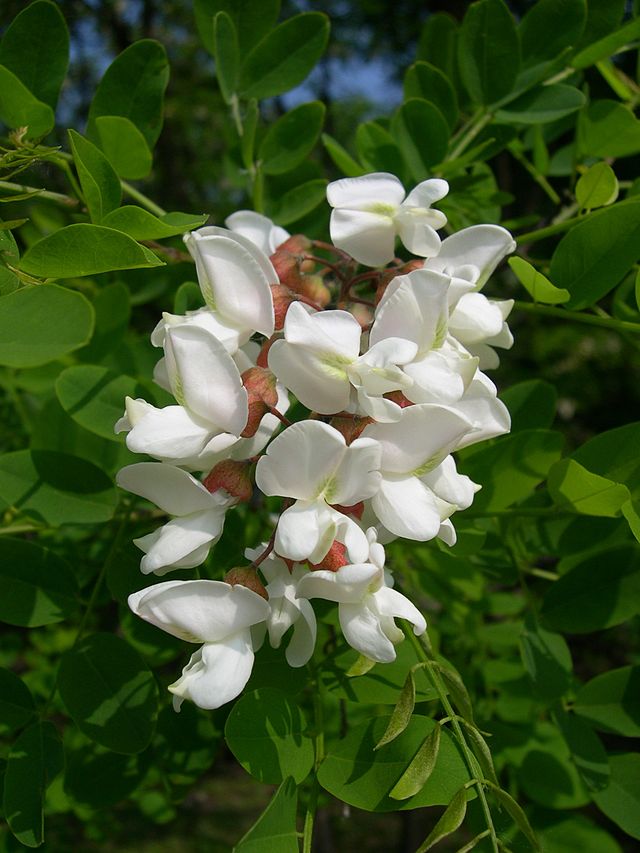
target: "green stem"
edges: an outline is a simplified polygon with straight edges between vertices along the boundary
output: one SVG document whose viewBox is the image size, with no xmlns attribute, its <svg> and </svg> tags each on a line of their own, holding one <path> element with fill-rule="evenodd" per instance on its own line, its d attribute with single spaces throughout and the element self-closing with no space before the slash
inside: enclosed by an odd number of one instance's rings
<svg viewBox="0 0 640 853">
<path fill-rule="evenodd" d="M 166 211 L 134 187 L 124 180 L 121 180 L 121 185 L 124 193 L 125 193 L 156 216 L 161 217 L 165 215 Z"/>
<path fill-rule="evenodd" d="M 12 193 L 20 194 L 25 193 L 36 194 L 41 198 L 47 199 L 69 207 L 78 207 L 79 201 L 67 195 L 62 194 L 28 186 L 5 181 L 0 181 L 0 189 L 4 189 Z"/>
<path fill-rule="evenodd" d="M 532 243 L 565 231 L 569 229 L 575 224 L 584 221 L 593 214 L 584 214 L 586 215 L 572 217 L 543 228 L 539 229 L 516 236 L 516 240 L 521 245 L 527 243 Z"/>
<path fill-rule="evenodd" d="M 481 109 L 475 114 L 466 127 L 462 129 L 461 134 L 457 143 L 445 160 L 454 160 L 460 156 L 473 140 L 492 119 L 492 114 Z"/>
<path fill-rule="evenodd" d="M 16 524 L 0 529 L 0 535 L 6 535 L 10 536 L 16 534 L 23 533 L 40 532 L 47 528 L 40 527 L 30 524 Z"/>
<path fill-rule="evenodd" d="M 244 129 L 240 113 L 238 95 L 234 93 L 231 97 L 230 102 L 230 106 L 232 115 L 238 136 L 242 138 L 244 134 Z"/>
<path fill-rule="evenodd" d="M 540 186 L 552 202 L 558 206 L 561 202 L 561 198 L 550 184 L 544 175 L 538 171 L 535 167 L 522 152 L 519 148 L 517 144 L 511 144 L 507 148 L 512 155 L 523 167 L 531 176 L 536 183 Z"/>
<path fill-rule="evenodd" d="M 306 807 L 303 834 L 303 853 L 311 853 L 313 833 L 319 790 L 319 785 L 317 777 L 317 772 L 324 757 L 324 718 L 320 685 L 317 675 L 311 687 L 314 691 L 313 696 L 314 724 L 314 772 L 312 787 Z"/>
<path fill-rule="evenodd" d="M 557 507 L 534 507 L 530 508 L 525 507 L 516 509 L 477 511 L 465 511 L 464 518 L 472 518 L 517 517 L 553 517 L 574 515 L 575 513 L 564 511 L 559 511 Z"/>
<path fill-rule="evenodd" d="M 411 642 L 419 658 L 428 665 L 429 676 L 437 692 L 445 714 L 451 718 L 451 724 L 464 755 L 471 777 L 476 780 L 475 784 L 491 842 L 493 853 L 498 853 L 499 849 L 497 835 L 483 785 L 483 775 L 480 765 L 468 745 L 465 736 L 454 709 L 449 701 L 446 689 L 436 668 L 431 665 L 434 661 L 430 642 L 426 634 L 419 638 L 415 636 L 411 626 L 403 622 L 403 628 L 405 635 Z"/>
<path fill-rule="evenodd" d="M 519 301 L 515 301 L 514 309 L 530 313 L 583 323 L 589 325 L 621 331 L 640 333 L 640 323 L 631 322 L 609 317 L 602 317 L 561 308 Z"/>
</svg>

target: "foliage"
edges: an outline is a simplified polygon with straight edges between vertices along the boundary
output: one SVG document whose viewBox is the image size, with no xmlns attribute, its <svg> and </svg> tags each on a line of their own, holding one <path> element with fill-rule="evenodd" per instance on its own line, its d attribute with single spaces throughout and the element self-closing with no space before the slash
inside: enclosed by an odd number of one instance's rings
<svg viewBox="0 0 640 853">
<path fill-rule="evenodd" d="M 0 153 L 0 383 L 4 391 L 0 491 L 4 525 L 0 539 L 0 619 L 5 627 L 0 674 L 0 727 L 6 850 L 23 846 L 65 850 L 118 834 L 128 800 L 143 820 L 161 825 L 175 819 L 191 790 L 231 771 L 229 754 L 216 754 L 221 740 L 253 779 L 279 787 L 251 830 L 232 839 L 238 851 L 310 849 L 315 815 L 336 813 L 335 801 L 378 814 L 419 809 L 420 851 L 448 838 L 453 850 L 621 850 L 640 837 L 637 738 L 640 722 L 637 627 L 640 610 L 640 493 L 638 372 L 640 204 L 632 157 L 640 152 L 637 11 L 623 20 L 624 4 L 587 0 L 537 0 L 518 20 L 502 0 L 476 0 L 460 19 L 431 13 L 416 36 L 417 53 L 404 75 L 404 102 L 390 114 L 340 124 L 318 99 L 278 113 L 276 100 L 304 81 L 326 50 L 330 20 L 317 10 L 283 17 L 277 2 L 196 0 L 189 30 L 200 33 L 202 68 L 214 67 L 220 91 L 206 128 L 220 128 L 220 186 L 201 188 L 195 213 L 166 212 L 154 165 L 173 130 L 165 96 L 172 62 L 160 42 L 144 37 L 119 52 L 100 80 L 85 116 L 67 132 L 68 29 L 56 3 L 36 0 L 7 24 L 0 46 L 0 120 L 6 129 Z M 429 614 L 429 641 L 421 643 L 409 632 L 394 663 L 367 670 L 337 635 L 334 611 L 322 616 L 317 654 L 305 671 L 289 670 L 279 649 L 260 651 L 247 690 L 233 705 L 211 714 L 187 705 L 174 716 L 165 689 L 186 644 L 138 621 L 125 609 L 127 595 L 142 586 L 132 539 L 150 532 L 156 512 L 114 488 L 114 474 L 134 458 L 112 428 L 127 394 L 166 404 L 167 394 L 150 381 L 156 356 L 147 339 L 158 312 L 199 308 L 194 268 L 179 236 L 238 207 L 252 207 L 288 229 L 327 241 L 326 182 L 373 171 L 392 171 L 408 187 L 433 176 L 449 180 L 451 192 L 441 205 L 453 230 L 482 222 L 498 222 L 516 233 L 518 252 L 489 285 L 494 296 L 515 298 L 515 344 L 496 376 L 512 416 L 512 433 L 458 453 L 459 469 L 483 485 L 472 507 L 459 515 L 457 545 L 399 542 L 388 550 L 401 584 Z M 217 580 L 269 531 L 269 503 L 239 507 L 200 573 Z M 336 850 L 350 831 L 335 821 Z M 171 198 L 176 177 L 162 171 Z M 174 160 L 190 158 L 176 143 Z M 63 835 L 70 819 L 77 837 Z"/>
</svg>

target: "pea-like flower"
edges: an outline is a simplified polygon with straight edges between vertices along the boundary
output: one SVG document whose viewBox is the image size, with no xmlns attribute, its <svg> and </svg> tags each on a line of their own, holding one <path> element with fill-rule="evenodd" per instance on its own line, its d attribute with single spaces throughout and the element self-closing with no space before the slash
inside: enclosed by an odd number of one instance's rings
<svg viewBox="0 0 640 853">
<path fill-rule="evenodd" d="M 385 265 L 393 259 L 396 234 L 408 250 L 421 257 L 430 257 L 438 253 L 441 242 L 436 230 L 444 227 L 448 218 L 440 211 L 431 209 L 431 205 L 447 195 L 449 187 L 446 181 L 439 179 L 430 179 L 422 182 L 405 197 L 405 190 L 397 177 L 388 173 L 374 173 L 360 177 L 343 179 L 330 183 L 327 188 L 327 199 L 333 210 L 330 222 L 331 239 L 336 246 L 349 254 L 360 263 L 373 267 Z"/>
</svg>

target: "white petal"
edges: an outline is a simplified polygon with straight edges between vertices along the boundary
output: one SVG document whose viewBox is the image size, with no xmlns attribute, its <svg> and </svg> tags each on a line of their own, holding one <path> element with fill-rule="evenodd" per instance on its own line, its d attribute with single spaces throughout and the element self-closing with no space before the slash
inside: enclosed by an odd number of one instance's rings
<svg viewBox="0 0 640 853">
<path fill-rule="evenodd" d="M 396 206 L 401 204 L 405 196 L 404 188 L 398 178 L 389 173 L 372 173 L 358 177 L 341 179 L 330 183 L 327 187 L 327 200 L 330 206 L 340 208 L 348 208 L 354 210 L 368 210 L 379 203 Z"/>
<path fill-rule="evenodd" d="M 310 572 L 300 579 L 297 588 L 297 598 L 321 598 L 343 604 L 347 603 L 358 604 L 368 593 L 368 588 L 373 581 L 380 577 L 380 570 L 372 564 L 355 564 L 342 567 L 336 572 L 325 570 L 316 570 Z"/>
<path fill-rule="evenodd" d="M 344 359 L 346 363 L 358 358 L 362 331 L 359 323 L 350 313 L 342 310 L 328 310 L 310 314 L 300 302 L 294 301 L 290 305 L 285 318 L 284 335 L 287 342 Z"/>
<path fill-rule="evenodd" d="M 350 255 L 359 263 L 372 267 L 384 266 L 393 259 L 395 252 L 395 227 L 393 221 L 388 214 L 362 210 L 334 209 L 330 219 L 330 233 L 333 244 Z"/>
<path fill-rule="evenodd" d="M 145 574 L 153 572 L 165 574 L 172 567 L 187 567 L 201 564 L 208 554 L 208 548 L 216 542 L 222 534 L 225 517 L 225 507 L 217 507 L 213 509 L 174 519 L 166 524 L 156 532 L 152 542 L 149 536 L 137 539 L 133 542 L 146 553 L 141 562 L 141 571 Z M 203 559 L 195 564 L 194 559 L 205 553 Z M 206 552 L 203 546 L 207 546 Z"/>
<path fill-rule="evenodd" d="M 481 288 L 503 257 L 515 250 L 516 245 L 510 233 L 505 229 L 496 225 L 476 225 L 460 230 L 443 241 L 438 255 L 426 261 L 425 268 L 453 274 L 456 269 L 466 265 L 473 265 L 480 271 L 476 284 L 477 290 Z"/>
<path fill-rule="evenodd" d="M 224 346 L 227 351 L 231 354 L 235 353 L 239 346 L 241 337 L 239 330 L 225 323 L 221 316 L 207 307 L 204 307 L 193 311 L 189 311 L 184 315 L 176 315 L 164 312 L 163 317 L 154 330 L 151 337 L 151 341 L 154 346 L 163 346 L 167 328 L 182 325 L 197 325 L 213 334 Z"/>
<path fill-rule="evenodd" d="M 411 601 L 399 592 L 384 586 L 374 594 L 377 607 L 382 614 L 395 618 L 401 618 L 410 621 L 414 626 L 414 634 L 419 635 L 426 631 L 426 622 L 423 616 Z"/>
<path fill-rule="evenodd" d="M 511 422 L 509 411 L 502 401 L 497 398 L 495 386 L 486 375 L 478 371 L 462 399 L 454 405 L 455 410 L 466 416 L 472 424 L 473 430 L 462 437 L 456 449 L 462 448 L 493 437 L 510 432 Z"/>
<path fill-rule="evenodd" d="M 176 398 L 197 416 L 216 425 L 221 430 L 238 436 L 245 427 L 248 415 L 247 396 L 238 370 L 224 346 L 210 333 L 198 326 L 183 326 L 168 328 L 165 343 L 167 366 L 172 385 Z"/>
<path fill-rule="evenodd" d="M 368 606 L 361 604 L 344 604 L 339 606 L 339 620 L 345 638 L 350 646 L 369 659 L 382 663 L 388 663 L 394 661 L 396 657 L 395 647 L 383 631 L 378 614 Z"/>
<path fill-rule="evenodd" d="M 440 513 L 432 493 L 416 476 L 395 480 L 383 479 L 380 490 L 372 499 L 372 507 L 378 518 L 388 530 L 396 535 L 418 541 L 427 541 L 437 536 L 440 525 Z"/>
<path fill-rule="evenodd" d="M 375 494 L 379 486 L 380 478 L 381 446 L 371 438 L 361 437 L 352 442 L 346 449 L 343 456 L 335 470 L 331 481 L 326 484 L 323 494 L 327 503 L 350 506 Z"/>
<path fill-rule="evenodd" d="M 403 203 L 403 207 L 416 207 L 428 209 L 430 205 L 442 199 L 448 194 L 449 188 L 449 184 L 444 179 L 428 179 L 417 185 L 408 195 Z"/>
<path fill-rule="evenodd" d="M 191 659 L 179 680 L 168 687 L 171 692 L 182 699 L 189 699 L 203 709 L 212 710 L 220 707 L 233 699 L 241 693 L 250 677 L 254 660 L 254 654 L 250 631 L 245 629 L 227 637 L 224 642 L 206 643 Z"/>
<path fill-rule="evenodd" d="M 127 435 L 126 442 L 128 449 L 136 453 L 144 453 L 157 458 L 182 464 L 183 459 L 198 456 L 212 436 L 212 425 L 209 425 L 194 417 L 181 406 L 170 406 L 160 409 L 146 404 L 145 411 Z"/>
<path fill-rule="evenodd" d="M 231 634 L 267 619 L 269 614 L 269 606 L 265 599 L 245 587 L 238 585 L 232 586 L 220 581 L 194 580 L 190 581 L 167 581 L 130 595 L 128 600 L 129 606 L 137 615 L 172 635 L 190 642 L 215 642 L 223 639 Z"/>
<path fill-rule="evenodd" d="M 465 345 L 478 343 L 499 334 L 502 329 L 504 322 L 503 316 L 499 306 L 480 293 L 468 293 L 461 297 L 449 319 L 449 328 L 452 335 Z"/>
<path fill-rule="evenodd" d="M 321 414 L 333 414 L 344 410 L 349 404 L 351 390 L 344 364 L 340 363 L 339 358 L 332 359 L 328 353 L 322 353 L 289 344 L 286 340 L 278 340 L 270 347 L 268 355 L 268 366 L 282 384 L 292 392 L 304 406 Z"/>
<path fill-rule="evenodd" d="M 327 553 L 336 536 L 337 531 L 333 518 L 326 511 L 326 505 L 321 502 L 312 502 L 298 501 L 279 516 L 274 548 L 278 554 L 290 560 L 299 561 L 310 559 L 314 562 L 319 562 Z"/>
<path fill-rule="evenodd" d="M 403 244 L 409 251 L 420 257 L 431 257 L 437 254 L 440 248 L 441 242 L 436 230 L 443 227 L 446 223 L 446 217 L 439 211 L 421 211 L 417 209 L 407 208 L 409 209 L 401 209 L 394 219 L 398 233 Z"/>
<path fill-rule="evenodd" d="M 441 403 L 450 405 L 460 400 L 477 369 L 478 360 L 468 355 L 461 357 L 439 350 L 435 350 L 427 353 L 419 359 L 405 367 L 405 372 L 414 380 L 412 386 L 404 393 L 413 403 Z"/>
<path fill-rule="evenodd" d="M 116 483 L 123 489 L 145 498 L 170 515 L 179 516 L 188 515 L 199 511 L 211 509 L 214 504 L 212 497 L 203 484 L 186 472 L 177 467 L 160 463 L 144 462 L 127 466 L 120 470 L 116 476 Z"/>
<path fill-rule="evenodd" d="M 468 476 L 459 474 L 452 456 L 448 456 L 436 468 L 421 477 L 422 481 L 440 498 L 461 510 L 468 508 L 472 503 L 475 494 L 481 487 L 474 483 Z"/>
<path fill-rule="evenodd" d="M 285 656 L 290 666 L 295 667 L 304 666 L 312 657 L 315 646 L 317 631 L 317 626 L 314 611 L 309 601 L 302 599 L 298 602 L 300 615 L 294 626 L 293 634 L 285 652 Z"/>
<path fill-rule="evenodd" d="M 444 543 L 451 547 L 455 545 L 457 541 L 457 535 L 454 527 L 450 519 L 444 519 L 441 523 L 437 538 L 441 539 Z"/>
<path fill-rule="evenodd" d="M 381 469 L 385 472 L 400 474 L 408 474 L 422 468 L 429 470 L 434 467 L 458 445 L 460 440 L 471 428 L 470 422 L 458 412 L 443 406 L 424 404 L 404 408 L 400 422 L 392 424 L 376 424 L 366 427 L 363 435 L 374 439 L 382 445 Z"/>
<path fill-rule="evenodd" d="M 256 470 L 256 483 L 264 494 L 292 497 L 303 500 L 313 500 L 324 492 L 344 458 L 347 450 L 345 439 L 336 429 L 319 421 L 305 420 L 288 427 L 269 444 L 266 455 L 259 460 Z"/>
<path fill-rule="evenodd" d="M 278 246 L 289 238 L 290 234 L 284 229 L 276 225 L 268 218 L 256 212 L 248 210 L 242 210 L 234 213 L 225 219 L 225 224 L 227 228 L 251 241 L 255 245 L 267 256 L 272 255 Z"/>
</svg>

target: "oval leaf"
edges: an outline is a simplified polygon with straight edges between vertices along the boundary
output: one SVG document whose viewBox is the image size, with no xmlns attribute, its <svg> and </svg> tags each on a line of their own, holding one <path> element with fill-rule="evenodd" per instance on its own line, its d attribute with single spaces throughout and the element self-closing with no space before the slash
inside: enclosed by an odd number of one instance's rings
<svg viewBox="0 0 640 853">
<path fill-rule="evenodd" d="M 608 787 L 594 794 L 593 798 L 600 810 L 627 833 L 636 839 L 640 839 L 640 753 L 624 753 L 610 756 L 611 780 Z"/>
<path fill-rule="evenodd" d="M 234 848 L 232 853 L 299 853 L 298 834 L 296 830 L 297 788 L 294 780 L 290 776 L 279 787 L 268 806 L 257 821 Z"/>
<path fill-rule="evenodd" d="M 536 87 L 517 98 L 496 113 L 496 121 L 508 124 L 535 124 L 548 123 L 559 120 L 582 108 L 586 102 L 585 96 L 579 90 L 572 86 L 561 84 L 553 84 Z"/>
<path fill-rule="evenodd" d="M 457 830 L 461 825 L 466 814 L 467 792 L 465 788 L 461 788 L 455 795 L 425 841 L 418 849 L 415 853 L 421 853 L 430 849 L 441 840 Z"/>
<path fill-rule="evenodd" d="M 415 63 L 408 69 L 404 79 L 404 100 L 415 98 L 423 99 L 430 102 L 436 106 L 449 125 L 450 129 L 454 129 L 458 116 L 458 109 L 457 96 L 454 88 L 448 78 L 440 69 L 428 62 L 419 61 Z"/>
<path fill-rule="evenodd" d="M 266 174 L 279 174 L 292 169 L 304 160 L 314 147 L 322 128 L 325 111 L 324 105 L 317 101 L 298 106 L 281 117 L 269 128 L 259 148 L 259 157 L 262 162 L 262 168 Z"/>
<path fill-rule="evenodd" d="M 133 180 L 146 177 L 152 169 L 152 153 L 143 135 L 136 125 L 126 117 L 120 116 L 100 116 L 95 120 L 97 139 L 102 149 L 118 175 L 123 178 Z"/>
<path fill-rule="evenodd" d="M 640 737 L 640 666 L 626 666 L 596 676 L 578 691 L 573 710 L 581 717 L 589 722 L 599 730 L 629 737 Z"/>
<path fill-rule="evenodd" d="M 94 326 L 94 310 L 86 298 L 81 294 L 56 285 L 45 285 L 34 287 L 26 287 L 0 298 L 0 364 L 17 368 L 35 367 L 52 361 L 87 344 L 91 337 Z"/>
<path fill-rule="evenodd" d="M 121 199 L 121 188 L 119 179 L 110 162 L 97 147 L 73 130 L 68 130 L 69 138 L 76 168 L 84 196 L 92 221 L 98 223 L 102 220 L 105 215 L 119 206 Z"/>
<path fill-rule="evenodd" d="M 53 128 L 55 121 L 51 107 L 35 98 L 18 77 L 6 68 L 0 64 L 0 119 L 11 129 L 27 127 L 27 137 L 32 138 L 38 138 L 44 136 Z"/>
<path fill-rule="evenodd" d="M 509 265 L 522 285 L 536 302 L 553 305 L 563 303 L 570 299 L 569 291 L 555 287 L 545 276 L 534 268 L 530 263 L 519 257 L 515 257 L 508 260 Z"/>
<path fill-rule="evenodd" d="M 615 202 L 618 196 L 619 188 L 618 181 L 610 165 L 605 162 L 599 162 L 591 166 L 577 181 L 575 192 L 577 200 L 582 210 L 589 210 L 599 207 L 606 206 Z"/>
<path fill-rule="evenodd" d="M 520 66 L 520 48 L 514 20 L 507 6 L 500 0 L 479 0 L 467 9 L 462 25 L 458 45 L 458 59 L 462 80 L 473 101 L 482 104 L 492 104 L 509 94 L 515 81 Z"/>
<path fill-rule="evenodd" d="M 195 215 L 177 212 L 164 214 L 160 219 L 142 208 L 132 205 L 126 205 L 111 212 L 103 221 L 104 225 L 124 232 L 136 240 L 157 240 L 184 234 L 203 225 L 209 214 Z"/>
<path fill-rule="evenodd" d="M 79 277 L 117 270 L 147 268 L 165 265 L 162 261 L 152 252 L 121 232 L 112 228 L 84 223 L 78 223 L 61 228 L 32 245 L 21 259 L 19 266 L 26 273 L 43 278 L 64 278 Z"/>
<path fill-rule="evenodd" d="M 57 683 L 60 695 L 69 713 L 82 732 L 94 741 L 116 752 L 128 754 L 142 752 L 148 745 L 154 732 L 157 709 L 157 689 L 154 677 L 140 656 L 123 640 L 113 634 L 99 633 L 85 638 L 61 659 Z"/>
<path fill-rule="evenodd" d="M 449 138 L 449 126 L 438 108 L 428 101 L 416 98 L 412 98 L 403 104 L 392 119 L 391 128 L 411 172 L 413 178 L 417 181 L 425 180 L 430 175 L 430 167 L 443 160 L 446 154 Z"/>
<path fill-rule="evenodd" d="M 437 724 L 431 733 L 422 745 L 396 784 L 388 794 L 392 799 L 405 800 L 417 793 L 423 788 L 434 769 L 437 761 L 441 740 L 442 727 Z"/>
<path fill-rule="evenodd" d="M 0 733 L 4 736 L 27 724 L 35 712 L 35 704 L 32 696 L 28 688 L 20 678 L 13 672 L 4 668 L 0 668 Z"/>
</svg>

